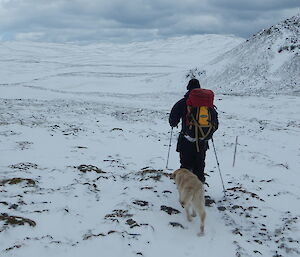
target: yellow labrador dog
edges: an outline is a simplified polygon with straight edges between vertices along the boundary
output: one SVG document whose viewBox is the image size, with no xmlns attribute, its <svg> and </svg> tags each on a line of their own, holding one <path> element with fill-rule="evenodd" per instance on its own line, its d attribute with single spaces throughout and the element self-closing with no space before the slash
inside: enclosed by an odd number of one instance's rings
<svg viewBox="0 0 300 257">
<path fill-rule="evenodd" d="M 204 187 L 202 182 L 198 178 L 195 174 L 188 170 L 183 168 L 181 168 L 175 171 L 174 171 L 172 175 L 175 180 L 179 193 L 179 201 L 184 209 L 185 209 L 188 221 L 192 221 L 192 217 L 195 217 L 197 212 L 200 218 L 200 233 L 197 234 L 200 236 L 204 235 L 204 224 L 206 216 L 205 207 Z M 192 204 L 193 211 L 191 216 L 189 209 Z"/>
</svg>

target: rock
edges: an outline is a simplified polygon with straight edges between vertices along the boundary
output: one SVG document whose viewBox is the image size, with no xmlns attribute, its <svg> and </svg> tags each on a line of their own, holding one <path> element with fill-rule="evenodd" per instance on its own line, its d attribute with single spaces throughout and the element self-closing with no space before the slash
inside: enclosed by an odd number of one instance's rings
<svg viewBox="0 0 300 257">
<path fill-rule="evenodd" d="M 84 173 L 88 172 L 92 172 L 93 171 L 97 173 L 107 173 L 97 167 L 92 165 L 83 165 L 85 164 L 78 166 L 77 169 L 82 172 Z"/>
<path fill-rule="evenodd" d="M 121 128 L 114 128 L 110 130 L 110 132 L 115 131 L 123 131 L 123 129 Z"/>
<path fill-rule="evenodd" d="M 83 236 L 83 240 L 87 240 L 94 237 L 100 237 L 101 236 L 102 237 L 107 236 L 105 234 L 101 233 L 97 234 L 86 234 Z"/>
<path fill-rule="evenodd" d="M 215 204 L 215 201 L 214 200 L 209 197 L 211 196 L 205 196 L 205 206 L 210 207 L 214 204 Z"/>
<path fill-rule="evenodd" d="M 133 216 L 133 215 L 128 213 L 128 210 L 121 210 L 117 209 L 119 210 L 114 210 L 112 214 L 109 214 L 105 215 L 105 219 L 114 218 L 118 217 L 119 218 L 128 218 Z"/>
<path fill-rule="evenodd" d="M 233 234 L 237 234 L 241 236 L 243 236 L 243 234 L 241 233 L 239 228 L 235 228 L 232 232 Z"/>
<path fill-rule="evenodd" d="M 225 211 L 226 209 L 227 208 L 223 206 L 219 206 L 218 209 L 220 211 Z"/>
<path fill-rule="evenodd" d="M 136 200 L 132 202 L 134 203 L 132 204 L 138 205 L 142 207 L 149 206 L 149 203 L 146 201 L 140 200 Z"/>
<path fill-rule="evenodd" d="M 132 228 L 138 226 L 139 228 L 139 225 L 136 221 L 132 219 L 128 219 L 127 221 L 126 219 L 126 224 L 130 226 L 130 228 Z"/>
<path fill-rule="evenodd" d="M 184 229 L 183 225 L 179 223 L 175 222 L 169 222 L 170 225 L 174 227 L 179 227 L 183 229 Z"/>
<path fill-rule="evenodd" d="M 164 211 L 170 215 L 175 214 L 181 213 L 180 212 L 180 211 L 171 207 L 166 206 L 162 205 L 161 208 L 162 211 Z"/>
<path fill-rule="evenodd" d="M 22 247 L 22 245 L 15 245 L 11 247 L 5 249 L 5 251 L 10 251 L 14 249 L 17 249 Z"/>
</svg>

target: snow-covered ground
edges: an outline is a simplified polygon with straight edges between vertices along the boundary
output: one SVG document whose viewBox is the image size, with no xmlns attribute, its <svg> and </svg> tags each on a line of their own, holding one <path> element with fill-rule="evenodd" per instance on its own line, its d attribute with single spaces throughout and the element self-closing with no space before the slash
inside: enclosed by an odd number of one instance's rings
<svg viewBox="0 0 300 257">
<path fill-rule="evenodd" d="M 189 70 L 204 66 L 220 55 L 239 44 L 241 39 L 228 36 L 205 35 L 194 37 L 125 45 L 93 45 L 85 46 L 27 43 L 0 43 L 0 50 L 0 111 L 0 255 L 17 257 L 38 256 L 48 257 L 89 256 L 214 256 L 300 256 L 300 187 L 299 183 L 300 155 L 299 140 L 300 132 L 299 111 L 300 105 L 299 96 L 286 95 L 252 96 L 221 95 L 217 90 L 215 102 L 219 110 L 220 127 L 214 139 L 228 197 L 224 196 L 212 145 L 207 153 L 206 171 L 209 187 L 206 187 L 207 217 L 205 236 L 198 237 L 199 222 L 197 218 L 189 224 L 178 201 L 178 194 L 170 173 L 179 167 L 179 158 L 175 150 L 178 128 L 173 137 L 168 171 L 166 165 L 170 133 L 168 114 L 173 104 L 183 96 L 188 79 Z M 232 168 L 236 135 L 238 139 L 236 162 Z"/>
</svg>

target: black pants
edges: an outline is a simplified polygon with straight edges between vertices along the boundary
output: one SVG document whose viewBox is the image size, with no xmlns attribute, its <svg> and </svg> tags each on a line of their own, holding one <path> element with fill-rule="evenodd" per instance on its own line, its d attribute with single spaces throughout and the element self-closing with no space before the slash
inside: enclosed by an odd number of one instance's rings
<svg viewBox="0 0 300 257">
<path fill-rule="evenodd" d="M 191 171 L 204 183 L 205 181 L 204 170 L 205 166 L 205 162 L 206 152 L 208 148 L 208 144 L 207 141 L 200 141 L 199 144 L 199 152 L 197 152 L 196 144 L 197 143 L 188 141 L 183 135 L 180 135 L 178 139 L 177 150 L 179 152 L 180 156 L 180 161 L 181 165 L 180 168 L 185 168 Z"/>
</svg>

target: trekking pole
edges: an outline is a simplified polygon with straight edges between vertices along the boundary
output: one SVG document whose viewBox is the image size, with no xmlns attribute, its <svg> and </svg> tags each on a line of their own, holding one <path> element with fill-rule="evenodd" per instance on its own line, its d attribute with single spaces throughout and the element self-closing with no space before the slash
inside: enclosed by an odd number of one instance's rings
<svg viewBox="0 0 300 257">
<path fill-rule="evenodd" d="M 238 141 L 238 136 L 236 136 L 235 147 L 233 161 L 233 165 L 232 165 L 234 168 L 236 158 L 236 154 Z"/>
<path fill-rule="evenodd" d="M 170 153 L 171 143 L 173 131 L 173 127 L 172 126 L 171 132 L 169 144 L 168 153 L 166 167 L 166 171 L 168 169 L 169 155 Z"/>
<path fill-rule="evenodd" d="M 211 138 L 212 140 L 212 142 L 214 150 L 215 155 L 218 168 L 218 169 L 220 176 L 223 188 L 223 190 L 225 198 L 226 200 L 226 191 L 225 189 L 223 180 L 221 172 L 219 163 L 217 155 L 216 150 L 214 143 L 213 138 Z"/>
</svg>

